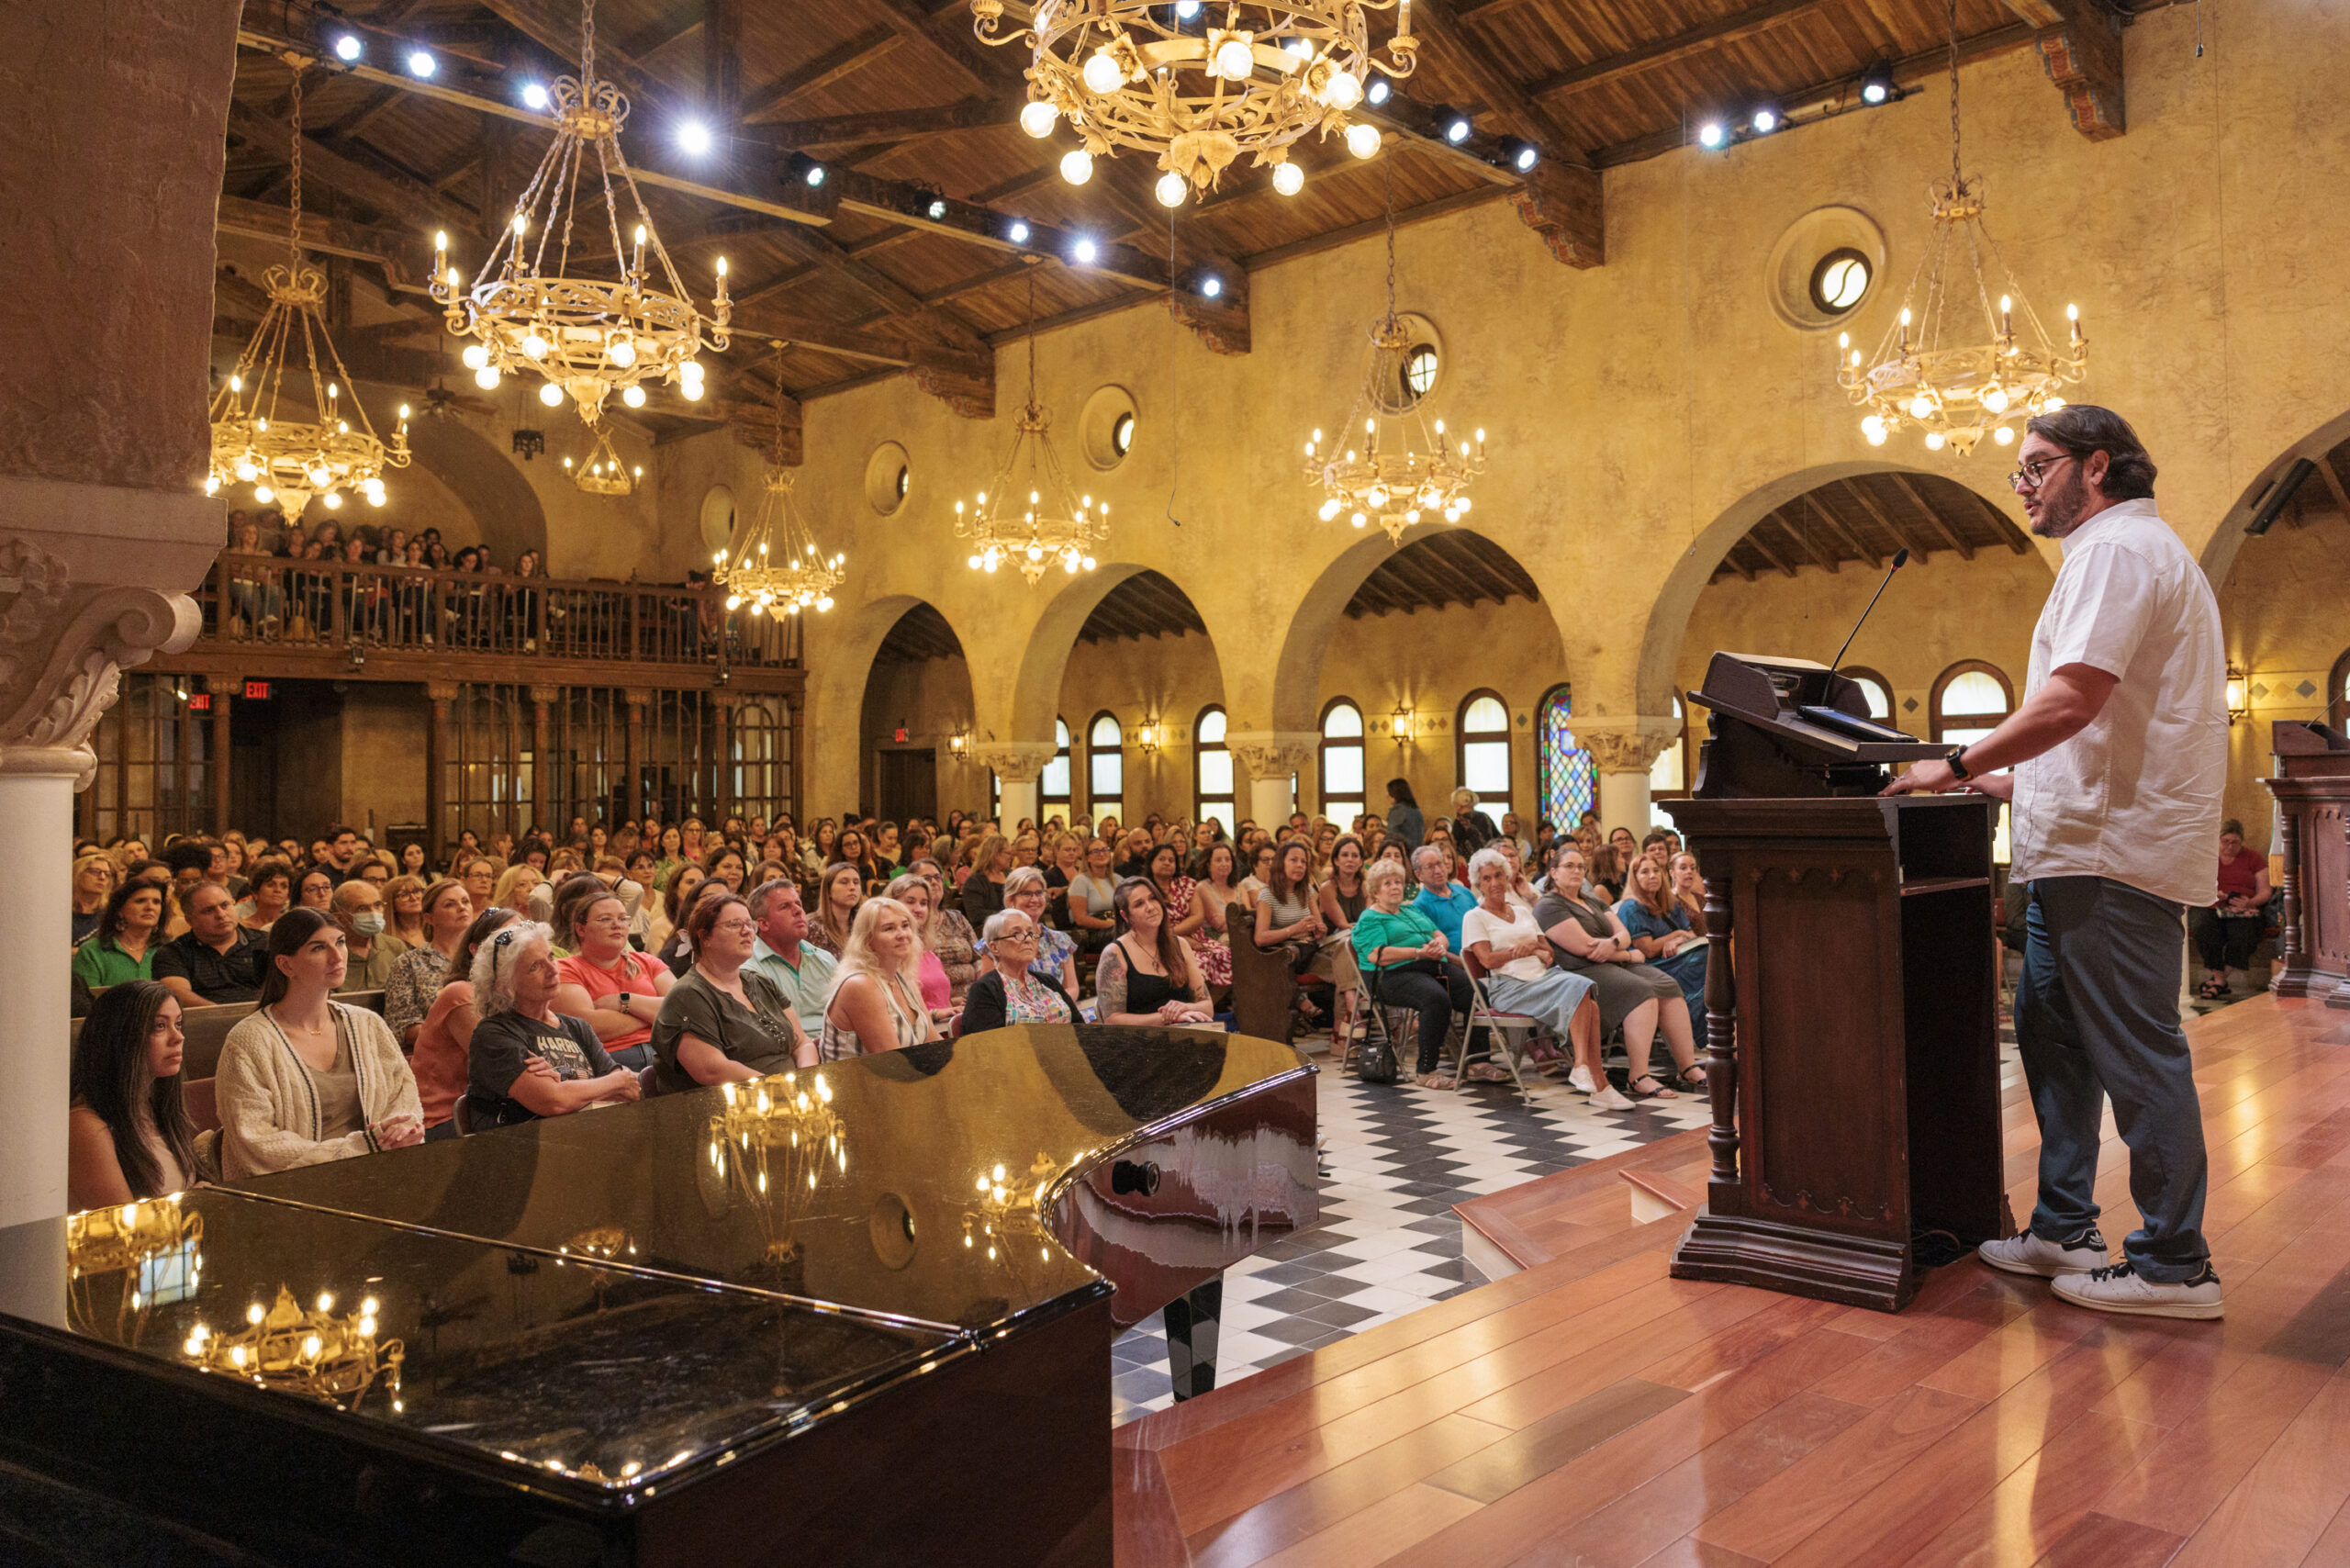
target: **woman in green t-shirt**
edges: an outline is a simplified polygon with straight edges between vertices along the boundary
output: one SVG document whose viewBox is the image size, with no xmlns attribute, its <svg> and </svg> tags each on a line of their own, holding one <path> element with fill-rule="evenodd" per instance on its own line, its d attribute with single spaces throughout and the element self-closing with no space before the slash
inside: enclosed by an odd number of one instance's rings
<svg viewBox="0 0 2350 1568">
<path fill-rule="evenodd" d="M 1410 878 L 1398 862 L 1379 859 L 1364 868 L 1363 880 L 1368 904 L 1352 929 L 1352 944 L 1359 961 L 1376 971 L 1374 999 L 1385 1004 L 1409 1006 L 1419 1018 L 1416 1081 L 1423 1087 L 1449 1090 L 1455 1084 L 1450 1075 L 1438 1071 L 1443 1040 L 1454 1013 L 1468 1011 L 1472 996 L 1467 974 L 1451 956 L 1447 939 L 1424 912 L 1403 905 Z"/>
</svg>

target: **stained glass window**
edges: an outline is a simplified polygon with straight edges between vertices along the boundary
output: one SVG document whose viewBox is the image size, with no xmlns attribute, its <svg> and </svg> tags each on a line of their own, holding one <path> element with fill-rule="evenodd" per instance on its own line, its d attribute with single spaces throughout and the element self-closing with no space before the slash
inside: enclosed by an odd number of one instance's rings
<svg viewBox="0 0 2350 1568">
<path fill-rule="evenodd" d="M 1581 747 L 1572 727 L 1572 689 L 1562 683 L 1544 697 L 1538 711 L 1538 790 L 1539 813 L 1562 834 L 1572 830 L 1583 812 L 1595 805 L 1595 775 L 1591 755 Z"/>
</svg>

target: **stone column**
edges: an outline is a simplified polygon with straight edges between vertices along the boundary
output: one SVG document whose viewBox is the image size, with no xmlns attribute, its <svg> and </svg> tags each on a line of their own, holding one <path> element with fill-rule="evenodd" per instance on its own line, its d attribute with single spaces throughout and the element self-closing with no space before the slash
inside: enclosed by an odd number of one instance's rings
<svg viewBox="0 0 2350 1568">
<path fill-rule="evenodd" d="M 231 777 L 230 692 L 239 684 L 231 677 L 216 675 L 206 677 L 206 689 L 211 699 L 210 775 L 214 800 L 213 821 L 215 836 L 225 836 L 232 823 L 229 801 Z"/>
<path fill-rule="evenodd" d="M 556 764 L 551 754 L 552 705 L 564 699 L 564 687 L 534 684 L 528 689 L 532 707 L 532 811 L 538 822 L 559 841 L 571 812 L 565 796 L 565 769 Z"/>
<path fill-rule="evenodd" d="M 1640 728 L 1628 730 L 1587 730 L 1579 724 L 1576 734 L 1593 757 L 1598 778 L 1598 806 L 1603 834 L 1621 825 L 1629 828 L 1637 837 L 1645 834 L 1651 823 L 1650 771 L 1678 734 L 1668 720 L 1643 722 Z"/>
<path fill-rule="evenodd" d="M 1270 831 L 1297 809 L 1290 777 L 1311 767 L 1320 736 L 1313 732 L 1228 732 L 1226 745 L 1250 777 L 1250 817 Z"/>
<path fill-rule="evenodd" d="M 448 830 L 446 788 L 451 745 L 450 728 L 451 706 L 460 692 L 459 683 L 453 681 L 429 681 L 426 689 L 432 713 L 428 745 L 426 793 L 428 824 L 427 853 L 438 859 L 444 846 L 454 845 L 458 834 Z"/>
<path fill-rule="evenodd" d="M 627 689 L 624 693 L 628 710 L 626 799 L 630 820 L 640 823 L 646 812 L 643 795 L 643 778 L 646 756 L 644 725 L 646 710 L 652 705 L 653 694 L 650 689 Z"/>
<path fill-rule="evenodd" d="M 1037 743 L 995 743 L 973 748 L 972 761 L 994 772 L 1001 785 L 998 826 L 1006 838 L 1013 836 L 1022 817 L 1040 820 L 1040 774 L 1057 755 L 1058 747 L 1050 742 Z"/>
</svg>

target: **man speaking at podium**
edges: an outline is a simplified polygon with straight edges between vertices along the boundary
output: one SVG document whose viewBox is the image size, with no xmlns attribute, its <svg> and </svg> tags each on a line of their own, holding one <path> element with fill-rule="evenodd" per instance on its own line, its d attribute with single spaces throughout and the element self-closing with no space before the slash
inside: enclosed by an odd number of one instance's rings
<svg viewBox="0 0 2350 1568">
<path fill-rule="evenodd" d="M 1886 793 L 1968 789 L 2011 801 L 2012 876 L 2030 886 L 2024 970 L 2016 1002 L 2017 1036 L 2042 1136 L 2038 1203 L 2027 1230 L 1977 1249 L 1991 1267 L 2050 1278 L 2058 1296 L 2087 1308 L 2146 1316 L 2219 1318 L 2222 1292 L 2200 1229 L 2209 1176 L 2188 1047 L 2178 1022 L 2184 909 L 2216 901 L 2215 841 L 2226 767 L 2225 665 L 2219 614 L 2209 583 L 2152 499 L 2155 466 L 2126 420 L 2106 409 L 2077 404 L 2030 420 L 2012 482 L 2038 534 L 2063 541 L 2064 561 L 2035 632 L 2024 702 L 1986 738 L 1908 769 Z M 2102 1100 L 2109 1096 L 2131 1159 L 2131 1190 L 2143 1224 L 2125 1238 L 2122 1261 L 2109 1264 L 2094 1195 Z"/>
</svg>

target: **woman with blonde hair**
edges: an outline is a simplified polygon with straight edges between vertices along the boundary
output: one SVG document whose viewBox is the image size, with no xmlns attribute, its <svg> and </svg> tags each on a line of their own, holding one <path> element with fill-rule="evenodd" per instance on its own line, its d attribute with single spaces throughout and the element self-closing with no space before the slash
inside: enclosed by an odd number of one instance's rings
<svg viewBox="0 0 2350 1568">
<path fill-rule="evenodd" d="M 93 852 L 83 855 L 74 861 L 73 879 L 73 941 L 78 943 L 95 933 L 110 895 L 121 878 L 118 867 L 104 853 Z"/>
<path fill-rule="evenodd" d="M 920 958 L 922 948 L 918 922 L 912 912 L 899 901 L 885 896 L 869 899 L 859 906 L 827 997 L 818 1052 L 821 1060 L 840 1060 L 862 1054 L 902 1048 L 939 1037 L 921 995 Z"/>
<path fill-rule="evenodd" d="M 1077 944 L 1072 937 L 1044 924 L 1048 889 L 1043 872 L 1035 866 L 1015 867 L 1006 877 L 1004 887 L 1005 908 L 1026 915 L 1036 929 L 1036 946 L 1025 952 L 1025 959 L 1040 975 L 1047 976 L 1073 998 L 1079 988 L 1076 967 Z M 978 949 L 982 958 L 989 954 L 983 942 Z"/>
<path fill-rule="evenodd" d="M 807 942 L 838 958 L 845 954 L 854 925 L 855 917 L 865 897 L 863 870 L 851 862 L 837 861 L 826 867 L 818 879 Z"/>
<path fill-rule="evenodd" d="M 511 909 L 528 918 L 530 914 L 530 893 L 544 879 L 537 869 L 526 862 L 519 862 L 508 867 L 496 882 L 491 901 L 494 906 Z"/>
<path fill-rule="evenodd" d="M 918 873 L 907 872 L 891 879 L 881 896 L 903 903 L 914 916 L 922 949 L 918 957 L 919 988 L 927 1012 L 934 1023 L 944 1024 L 951 1020 L 960 1000 L 935 949 L 937 913 L 932 884 Z"/>
<path fill-rule="evenodd" d="M 410 948 L 421 946 L 428 940 L 424 928 L 422 902 L 427 887 L 422 879 L 412 875 L 402 875 L 391 879 L 384 887 L 382 893 L 386 918 L 386 931 Z"/>
</svg>

